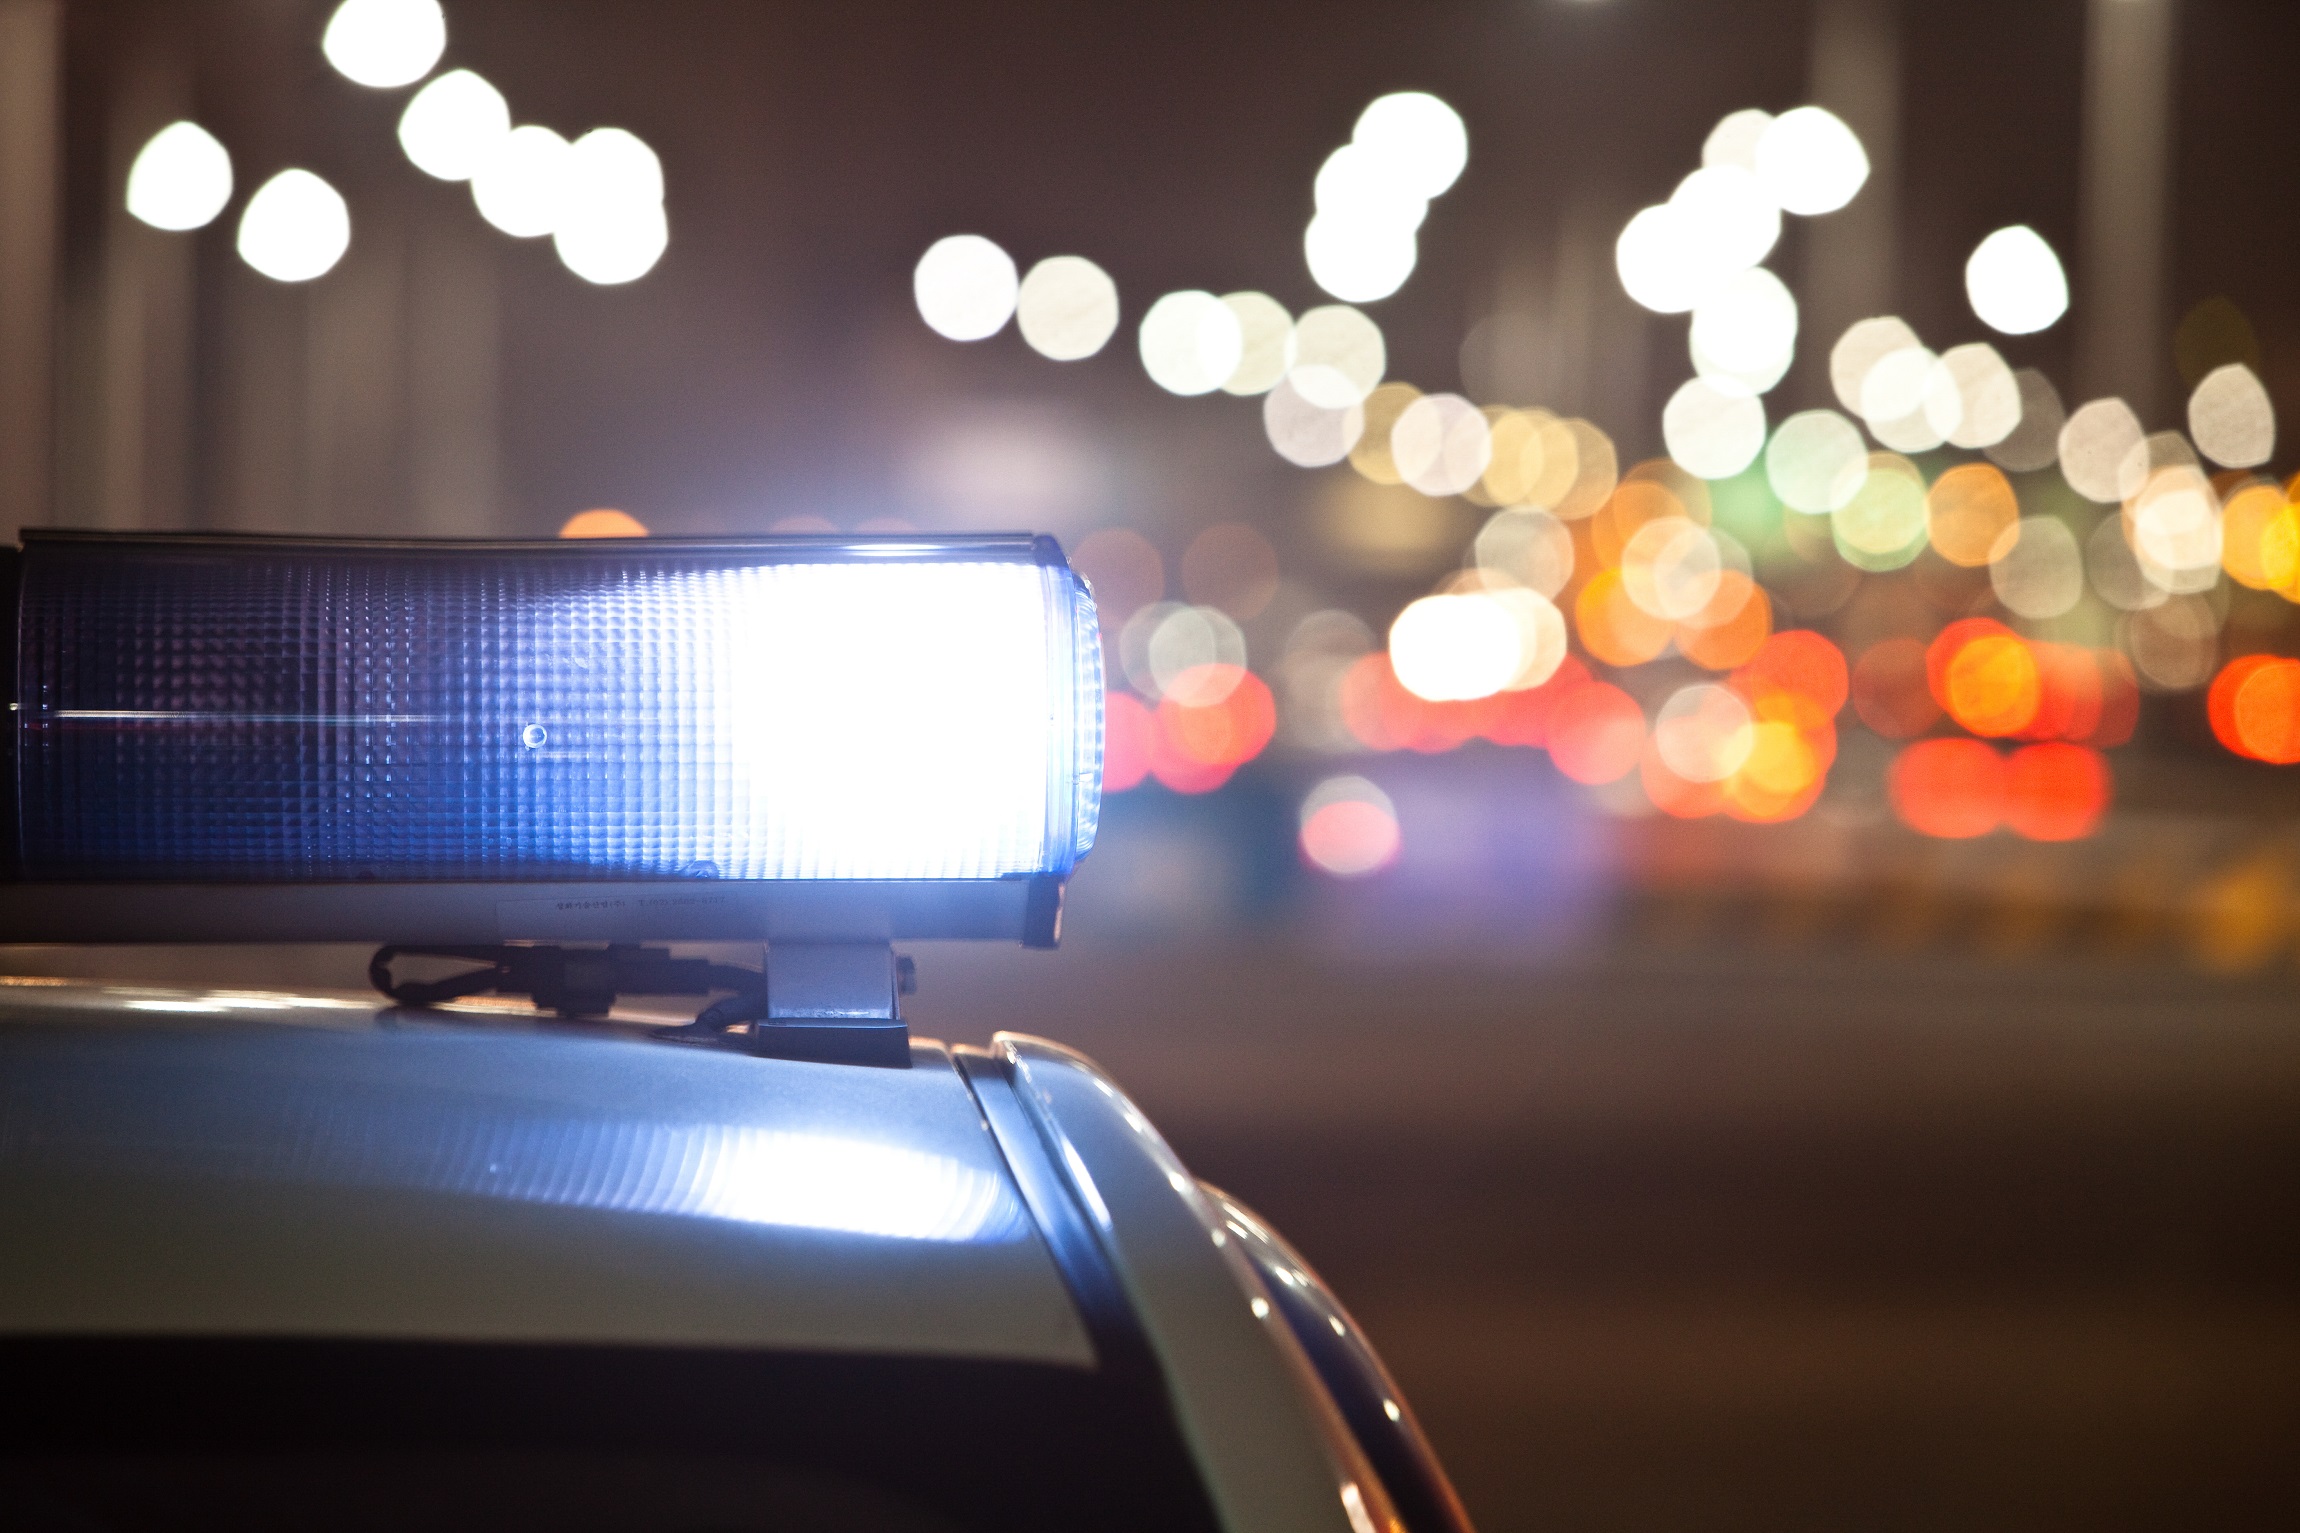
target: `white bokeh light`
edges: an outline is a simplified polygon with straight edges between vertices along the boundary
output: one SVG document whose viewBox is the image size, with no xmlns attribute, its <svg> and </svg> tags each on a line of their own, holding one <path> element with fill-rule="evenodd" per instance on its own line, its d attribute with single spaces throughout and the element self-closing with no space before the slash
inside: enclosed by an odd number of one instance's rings
<svg viewBox="0 0 2300 1533">
<path fill-rule="evenodd" d="M 1729 479 L 1746 469 L 1766 446 L 1766 423 L 1764 405 L 1753 390 L 1730 378 L 1697 377 L 1680 386 L 1666 404 L 1662 419 L 1664 440 L 1670 458 L 1695 477 L 1710 480 Z"/>
<path fill-rule="evenodd" d="M 1081 360 L 1099 353 L 1115 332 L 1121 314 L 1115 282 L 1094 262 L 1082 256 L 1056 255 L 1038 261 L 1019 284 L 1016 321 L 1026 343 L 1042 355 L 1057 361 Z"/>
<path fill-rule="evenodd" d="M 2259 378 L 2242 363 L 2225 363 L 2200 380 L 2190 398 L 2187 412 L 2190 432 L 2203 455 L 2229 468 L 2250 468 L 2266 463 L 2274 453 L 2276 424 L 2273 402 Z"/>
<path fill-rule="evenodd" d="M 1755 174 L 1738 166 L 1724 165 L 1698 169 L 1682 180 L 1669 201 L 1679 209 L 1696 246 L 1694 253 L 1705 273 L 1704 291 L 1765 260 L 1777 242 L 1781 231 L 1781 207 Z"/>
<path fill-rule="evenodd" d="M 1491 430 L 1483 414 L 1463 396 L 1445 393 L 1422 396 L 1407 406 L 1390 429 L 1391 456 L 1403 481 L 1425 494 L 1438 498 L 1461 494 L 1478 483 L 1492 460 Z"/>
<path fill-rule="evenodd" d="M 1628 221 L 1617 240 L 1615 251 L 1616 269 L 1625 293 L 1642 306 L 1657 313 L 1678 313 L 1693 309 L 1703 296 L 1704 266 L 1693 249 L 1693 233 L 1689 221 L 1673 203 L 1645 207 Z"/>
<path fill-rule="evenodd" d="M 1695 307 L 1687 341 L 1697 372 L 1731 379 L 1758 393 L 1769 391 L 1785 376 L 1793 360 L 1800 319 L 1795 298 L 1776 275 L 1762 267 L 1753 267 L 1730 278 Z"/>
<path fill-rule="evenodd" d="M 1782 114 L 1765 127 L 1754 149 L 1755 171 L 1783 210 L 1805 216 L 1825 214 L 1846 206 L 1866 182 L 1870 168 L 1867 156 L 1855 133 L 1836 115 L 1816 106 L 1803 106 Z"/>
<path fill-rule="evenodd" d="M 1738 770 L 1750 756 L 1754 739 L 1754 722 L 1745 703 L 1729 688 L 1713 683 L 1699 683 L 1680 689 L 1665 702 L 1656 717 L 1653 735 L 1655 751 L 1669 770 L 1687 782 L 1720 782 Z"/>
<path fill-rule="evenodd" d="M 1436 96 L 1416 91 L 1387 94 L 1371 103 L 1358 118 L 1353 134 L 1353 142 L 1394 166 L 1395 179 L 1412 194 L 1426 200 L 1442 194 L 1459 178 L 1468 160 L 1467 130 L 1457 112 Z"/>
<path fill-rule="evenodd" d="M 438 0 L 343 0 L 329 21 L 322 38 L 322 51 L 335 70 L 356 83 L 378 89 L 402 87 L 423 78 L 436 64 L 446 45 L 445 18 Z"/>
<path fill-rule="evenodd" d="M 1867 452 L 1859 429 L 1839 413 L 1825 409 L 1802 412 L 1785 420 L 1775 432 L 1765 451 L 1769 485 L 1788 507 L 1810 514 L 1831 513 L 1849 503 L 1862 487 L 1868 473 Z"/>
<path fill-rule="evenodd" d="M 1429 701 L 1471 700 L 1504 690 L 1517 675 L 1525 662 L 1518 623 L 1507 609 L 1479 593 L 1427 596 L 1408 605 L 1394 622 L 1389 637 L 1391 666 L 1402 686 Z"/>
<path fill-rule="evenodd" d="M 351 234 L 348 208 L 342 196 L 322 178 L 302 168 L 281 171 L 256 190 L 243 211 L 237 233 L 237 250 L 249 266 L 266 276 L 286 284 L 313 280 L 333 268 L 348 248 Z"/>
<path fill-rule="evenodd" d="M 518 238 L 538 238 L 554 233 L 568 200 L 571 146 L 556 132 L 538 125 L 519 126 L 500 140 L 471 178 L 472 198 L 482 217 L 501 232 Z"/>
<path fill-rule="evenodd" d="M 981 235 L 961 234 L 940 238 L 923 254 L 914 272 L 914 298 L 922 318 L 933 331 L 953 341 L 976 341 L 995 335 L 1015 312 L 1019 294 L 1019 280 L 1014 262 L 1001 247 Z"/>
<path fill-rule="evenodd" d="M 1341 409 L 1362 403 L 1382 381 L 1387 365 L 1386 344 L 1380 329 L 1371 318 L 1350 305 L 1325 305 L 1304 313 L 1294 326 L 1295 357 L 1287 378 L 1303 399 L 1324 409 Z"/>
<path fill-rule="evenodd" d="M 1965 276 L 1967 295 L 1974 313 L 1993 329 L 2006 334 L 2029 334 L 2048 328 L 2065 314 L 2069 301 L 2067 278 L 2057 255 L 2039 233 L 2023 224 L 1997 230 L 1981 241 L 1968 260 Z"/>
<path fill-rule="evenodd" d="M 649 272 L 668 246 L 668 226 L 663 206 L 664 184 L 660 161 L 651 148 L 629 131 L 608 126 L 585 133 L 570 146 L 565 168 L 563 202 L 553 232 L 556 251 L 569 270 L 596 285 L 628 283 Z"/>
<path fill-rule="evenodd" d="M 228 202 L 234 185 L 229 152 L 212 134 L 190 121 L 179 121 L 162 128 L 141 148 L 129 171 L 125 194 L 126 211 L 149 226 L 170 231 L 186 231 L 210 224 Z"/>
<path fill-rule="evenodd" d="M 1180 396 L 1196 396 L 1216 391 L 1236 371 L 1243 354 L 1243 332 L 1236 313 L 1218 297 L 1202 290 L 1186 290 L 1163 295 L 1146 312 L 1139 331 L 1139 348 L 1145 371 L 1158 386 Z"/>
<path fill-rule="evenodd" d="M 491 84 L 472 71 L 457 69 L 430 81 L 410 99 L 398 126 L 398 139 L 411 162 L 433 177 L 448 181 L 466 181 L 477 173 L 511 130 L 510 112 L 503 95 Z"/>
<path fill-rule="evenodd" d="M 1971 450 L 1999 445 L 2019 426 L 2022 416 L 2021 388 L 2007 362 L 1987 343 L 1968 343 L 1943 352 L 1934 367 L 1925 389 L 1925 415 L 1932 430 L 1951 445 Z"/>
<path fill-rule="evenodd" d="M 1361 213 L 1344 214 L 1320 213 L 1311 221 L 1304 234 L 1304 252 L 1309 271 L 1320 288 L 1332 296 L 1350 303 L 1374 302 L 1393 295 L 1411 275 L 1419 253 L 1413 228 Z"/>
<path fill-rule="evenodd" d="M 1702 162 L 1704 166 L 1733 165 L 1754 172 L 1756 168 L 1756 145 L 1773 119 L 1772 113 L 1760 108 L 1746 108 L 1728 114 L 1717 123 L 1703 143 Z"/>
</svg>

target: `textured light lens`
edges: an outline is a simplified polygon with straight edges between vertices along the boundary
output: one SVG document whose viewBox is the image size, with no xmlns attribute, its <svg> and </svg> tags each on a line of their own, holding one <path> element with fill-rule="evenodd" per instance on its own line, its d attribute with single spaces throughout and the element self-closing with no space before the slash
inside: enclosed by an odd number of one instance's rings
<svg viewBox="0 0 2300 1533">
<path fill-rule="evenodd" d="M 1046 539 L 798 541 L 606 550 L 581 544 L 489 548 L 55 537 L 27 543 L 20 615 L 20 819 L 25 872 L 36 879 L 493 880 L 672 877 L 762 880 L 965 880 L 1066 873 L 1092 842 L 1100 789 L 1101 653 L 1090 597 Z"/>
</svg>

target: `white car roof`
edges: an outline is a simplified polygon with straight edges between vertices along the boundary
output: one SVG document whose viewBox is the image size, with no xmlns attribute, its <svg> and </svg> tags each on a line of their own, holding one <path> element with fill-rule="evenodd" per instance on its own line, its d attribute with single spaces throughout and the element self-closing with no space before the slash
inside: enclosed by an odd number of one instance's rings
<svg viewBox="0 0 2300 1533">
<path fill-rule="evenodd" d="M 906 1353 L 1092 1366 L 1095 1349 L 976 1101 L 942 1045 L 916 1043 L 909 1071 L 815 1064 L 657 1042 L 626 1028 L 538 1023 L 511 1014 L 410 1017 L 349 997 L 0 982 L 0 1203 L 10 1233 L 0 1256 L 0 1333 L 253 1335 L 680 1345 Z"/>
</svg>

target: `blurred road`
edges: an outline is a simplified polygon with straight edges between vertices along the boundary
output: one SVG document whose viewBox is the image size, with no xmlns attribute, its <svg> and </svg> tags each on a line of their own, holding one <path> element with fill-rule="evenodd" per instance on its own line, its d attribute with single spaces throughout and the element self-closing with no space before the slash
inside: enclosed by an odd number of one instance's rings
<svg viewBox="0 0 2300 1533">
<path fill-rule="evenodd" d="M 1053 955 L 926 945 L 912 1018 L 920 1033 L 969 1040 L 1012 1026 L 1082 1046 L 1124 1081 L 1195 1169 L 1262 1209 L 1321 1267 L 1385 1352 L 1484 1529 L 2087 1529 L 2293 1527 L 2300 1519 L 2300 1035 L 2292 975 L 2213 980 L 2161 963 L 1807 949 L 1722 940 L 1611 945 L 1549 967 L 1319 958 L 1289 944 L 1126 946 L 1081 937 Z M 358 983 L 365 950 L 0 954 L 8 967 L 271 983 Z"/>
</svg>

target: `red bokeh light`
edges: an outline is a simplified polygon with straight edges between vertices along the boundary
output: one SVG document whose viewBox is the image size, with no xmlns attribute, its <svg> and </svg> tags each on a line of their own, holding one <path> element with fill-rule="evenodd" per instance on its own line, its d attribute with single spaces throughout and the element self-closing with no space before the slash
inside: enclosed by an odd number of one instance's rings
<svg viewBox="0 0 2300 1533">
<path fill-rule="evenodd" d="M 2056 742 L 2026 746 L 2014 752 L 2005 769 L 2004 821 L 2011 829 L 2030 840 L 2061 841 L 2079 839 L 2092 833 L 2112 801 L 2113 786 L 2107 762 L 2099 751 L 2080 745 Z"/>
<path fill-rule="evenodd" d="M 1269 688 L 1259 677 L 1235 667 L 1195 667 L 1176 678 L 1173 693 L 1158 705 L 1150 773 L 1176 792 L 1199 793 L 1220 786 L 1240 765 L 1255 758 L 1268 744 L 1275 730 L 1275 704 Z M 1214 702 L 1187 705 L 1178 698 L 1220 695 L 1226 683 L 1229 689 Z"/>
<path fill-rule="evenodd" d="M 1347 799 L 1323 805 L 1304 820 L 1299 841 L 1305 859 L 1321 871 L 1343 877 L 1354 877 L 1374 872 L 1394 861 L 1401 845 L 1400 829 L 1393 815 L 1381 805 L 1360 799 Z"/>
<path fill-rule="evenodd" d="M 1892 764 L 1887 785 L 1895 814 L 1911 828 L 1928 836 L 1960 840 L 1984 835 L 2002 823 L 2006 811 L 2007 775 L 2003 758 L 1987 743 L 1965 738 L 1938 738 L 1919 741 L 1904 748 Z"/>
<path fill-rule="evenodd" d="M 1138 699 L 1130 694 L 1112 691 L 1106 696 L 1104 719 L 1104 791 L 1121 793 L 1137 786 L 1149 775 L 1158 737 L 1157 717 Z"/>
<path fill-rule="evenodd" d="M 1592 785 L 1616 781 L 1638 765 L 1646 735 L 1645 719 L 1636 702 L 1624 691 L 1607 683 L 1591 682 L 1568 690 L 1553 703 L 1548 722 L 1548 747 L 1555 765 L 1570 779 Z"/>
<path fill-rule="evenodd" d="M 1568 655 L 1549 679 L 1538 686 L 1517 691 L 1505 691 L 1485 700 L 1481 712 L 1481 733 L 1496 744 L 1539 748 L 1547 744 L 1550 716 L 1557 700 L 1574 688 L 1588 683 L 1592 679 L 1587 667 L 1576 657 Z"/>
<path fill-rule="evenodd" d="M 1770 690 L 1792 692 L 1817 704 L 1825 716 L 1833 718 L 1846 704 L 1849 688 L 1849 674 L 1843 652 L 1825 636 L 1809 630 L 1786 630 L 1768 637 L 1748 662 L 1733 673 L 1733 683 L 1745 696 L 1757 697 Z"/>
<path fill-rule="evenodd" d="M 2101 666 L 2092 652 L 2080 646 L 2040 642 L 2029 645 L 2038 673 L 2038 703 L 2031 720 L 2017 733 L 2022 739 L 2088 741 L 2100 732 L 2103 716 L 2104 690 Z"/>
</svg>

